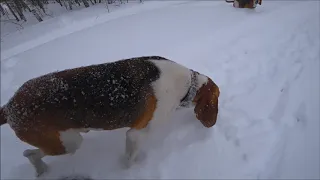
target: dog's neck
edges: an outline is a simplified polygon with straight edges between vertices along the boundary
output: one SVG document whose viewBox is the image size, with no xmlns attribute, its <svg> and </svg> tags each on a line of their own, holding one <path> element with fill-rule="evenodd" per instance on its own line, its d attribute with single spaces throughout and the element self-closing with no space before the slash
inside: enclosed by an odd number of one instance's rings
<svg viewBox="0 0 320 180">
<path fill-rule="evenodd" d="M 179 106 L 182 107 L 187 108 L 191 106 L 193 100 L 196 95 L 198 89 L 197 85 L 198 87 L 198 81 L 197 77 L 198 73 L 196 71 L 190 70 L 191 74 L 191 78 L 190 85 L 187 92 L 185 96 L 181 99 L 180 104 Z"/>
</svg>

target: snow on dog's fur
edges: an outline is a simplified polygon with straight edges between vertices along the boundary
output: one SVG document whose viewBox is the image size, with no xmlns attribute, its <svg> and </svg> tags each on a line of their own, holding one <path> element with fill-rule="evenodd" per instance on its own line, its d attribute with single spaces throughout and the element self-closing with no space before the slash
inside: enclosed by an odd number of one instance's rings
<svg viewBox="0 0 320 180">
<path fill-rule="evenodd" d="M 70 69 L 47 74 L 30 80 L 22 85 L 8 103 L 0 109 L 0 125 L 8 123 L 19 139 L 38 148 L 36 149 L 26 149 L 23 154 L 35 168 L 37 177 L 47 171 L 47 165 L 41 160 L 45 156 L 54 156 L 75 153 L 82 143 L 82 137 L 80 132 L 87 132 L 91 130 L 112 130 L 127 127 L 131 128 L 126 132 L 126 146 L 127 166 L 130 167 L 135 160 L 142 144 L 148 136 L 149 129 L 155 129 L 168 121 L 171 113 L 179 108 L 194 107 L 194 111 L 197 118 L 205 127 L 212 127 L 216 122 L 218 110 L 219 87 L 208 77 L 172 61 L 158 56 L 148 56 L 121 60 L 114 62 Z"/>
</svg>

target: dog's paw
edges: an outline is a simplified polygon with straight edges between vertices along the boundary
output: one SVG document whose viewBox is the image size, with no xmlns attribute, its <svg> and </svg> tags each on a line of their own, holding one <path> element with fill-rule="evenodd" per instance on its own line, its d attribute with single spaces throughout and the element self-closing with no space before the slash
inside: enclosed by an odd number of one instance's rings
<svg viewBox="0 0 320 180">
<path fill-rule="evenodd" d="M 42 176 L 49 171 L 49 166 L 48 168 L 47 164 L 42 162 L 43 163 L 40 163 L 36 165 L 35 166 L 36 171 L 35 174 L 36 177 L 40 177 Z"/>
<path fill-rule="evenodd" d="M 148 155 L 144 152 L 140 152 L 136 157 L 135 159 L 131 158 L 132 157 L 126 154 L 122 156 L 121 156 L 120 160 L 122 167 L 122 168 L 126 169 L 130 169 L 133 165 L 143 163 L 147 156 Z"/>
<path fill-rule="evenodd" d="M 134 161 L 134 162 L 139 163 L 143 162 L 146 158 L 147 154 L 144 152 L 140 152 Z"/>
<path fill-rule="evenodd" d="M 127 155 L 120 156 L 120 160 L 119 158 L 121 168 L 125 169 L 129 169 L 131 167 L 131 163 L 129 163 L 130 161 L 130 157 L 128 155 Z"/>
</svg>

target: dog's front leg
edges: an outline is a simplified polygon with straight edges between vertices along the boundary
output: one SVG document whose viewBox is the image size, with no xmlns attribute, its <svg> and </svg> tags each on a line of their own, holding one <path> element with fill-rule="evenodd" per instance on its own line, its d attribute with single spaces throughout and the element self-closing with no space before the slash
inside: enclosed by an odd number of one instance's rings
<svg viewBox="0 0 320 180">
<path fill-rule="evenodd" d="M 135 162 L 141 150 L 141 148 L 144 142 L 146 141 L 147 137 L 148 130 L 147 128 L 141 129 L 136 129 L 132 128 L 126 132 L 126 150 L 125 148 L 126 153 L 126 157 L 127 161 L 126 164 L 128 168 Z"/>
</svg>

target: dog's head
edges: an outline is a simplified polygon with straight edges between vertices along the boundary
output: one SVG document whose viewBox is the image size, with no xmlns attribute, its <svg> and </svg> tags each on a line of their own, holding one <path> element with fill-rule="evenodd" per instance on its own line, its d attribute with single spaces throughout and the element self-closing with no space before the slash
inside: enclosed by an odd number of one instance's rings
<svg viewBox="0 0 320 180">
<path fill-rule="evenodd" d="M 195 96 L 193 100 L 193 104 L 195 105 L 194 111 L 198 120 L 200 120 L 202 124 L 206 127 L 212 127 L 216 123 L 218 112 L 218 100 L 220 93 L 219 87 L 208 77 L 200 74 L 198 74 L 198 88 Z"/>
</svg>

